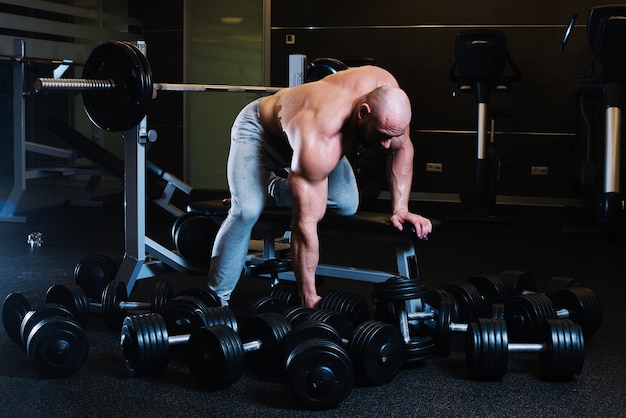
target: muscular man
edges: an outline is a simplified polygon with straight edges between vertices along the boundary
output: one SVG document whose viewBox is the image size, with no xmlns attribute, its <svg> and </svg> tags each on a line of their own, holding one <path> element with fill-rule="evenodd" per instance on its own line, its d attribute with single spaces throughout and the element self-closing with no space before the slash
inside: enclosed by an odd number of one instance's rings
<svg viewBox="0 0 626 418">
<path fill-rule="evenodd" d="M 351 215 L 357 211 L 359 194 L 353 170 L 344 154 L 357 143 L 387 149 L 392 157 L 388 175 L 392 199 L 391 225 L 401 230 L 405 222 L 414 225 L 418 238 L 424 238 L 433 230 L 430 220 L 408 211 L 413 169 L 413 148 L 409 135 L 411 112 L 409 99 L 390 73 L 378 67 L 364 66 L 340 71 L 321 80 L 282 90 L 273 95 L 256 100 L 245 107 L 236 118 L 231 133 L 231 147 L 228 160 L 227 174 L 231 196 L 231 208 L 216 237 L 209 273 L 209 286 L 227 303 L 239 279 L 247 252 L 252 229 L 270 196 L 276 206 L 292 207 L 291 232 L 291 259 L 302 305 L 317 308 L 321 299 L 315 287 L 315 273 L 319 260 L 319 244 L 317 226 L 327 209 L 341 215 Z M 288 167 L 287 178 L 272 175 Z"/>
</svg>

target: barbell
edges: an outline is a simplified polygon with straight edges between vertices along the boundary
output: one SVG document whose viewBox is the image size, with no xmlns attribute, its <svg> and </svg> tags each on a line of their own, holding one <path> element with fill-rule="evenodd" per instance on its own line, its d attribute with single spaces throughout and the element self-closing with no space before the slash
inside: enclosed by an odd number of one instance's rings
<svg viewBox="0 0 626 418">
<path fill-rule="evenodd" d="M 154 83 L 149 62 L 141 50 L 132 43 L 123 41 L 111 41 L 95 47 L 85 62 L 81 78 L 37 78 L 34 82 L 34 91 L 39 92 L 81 92 L 84 109 L 90 120 L 101 129 L 114 132 L 126 131 L 140 123 L 148 111 L 155 91 L 206 92 L 250 92 L 272 94 L 280 90 L 281 87 L 243 86 L 208 84 Z"/>
</svg>

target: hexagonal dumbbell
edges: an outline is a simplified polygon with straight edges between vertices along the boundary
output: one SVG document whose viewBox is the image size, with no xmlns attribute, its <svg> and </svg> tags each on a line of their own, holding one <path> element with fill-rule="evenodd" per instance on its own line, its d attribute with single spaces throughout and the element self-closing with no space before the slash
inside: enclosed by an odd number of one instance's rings
<svg viewBox="0 0 626 418">
<path fill-rule="evenodd" d="M 542 328 L 542 343 L 513 343 L 509 342 L 506 324 L 503 320 L 482 318 L 477 321 L 469 324 L 466 336 L 466 364 L 471 374 L 477 378 L 487 380 L 500 380 L 507 371 L 509 354 L 517 352 L 532 353 L 537 353 L 542 374 L 545 379 L 555 380 L 569 379 L 581 372 L 584 361 L 584 340 L 581 327 L 567 319 L 549 319 L 544 322 Z"/>
</svg>

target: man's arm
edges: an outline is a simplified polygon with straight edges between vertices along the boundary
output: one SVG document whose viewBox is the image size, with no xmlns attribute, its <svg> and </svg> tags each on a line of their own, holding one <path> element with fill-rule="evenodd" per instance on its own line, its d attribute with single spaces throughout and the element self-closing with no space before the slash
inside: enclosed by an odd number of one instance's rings
<svg viewBox="0 0 626 418">
<path fill-rule="evenodd" d="M 317 308 L 321 299 L 317 292 L 315 284 L 315 275 L 319 260 L 319 240 L 317 232 L 317 225 L 326 212 L 328 189 L 328 176 L 341 157 L 341 144 L 336 138 L 330 137 L 323 131 L 325 127 L 315 116 L 315 112 L 300 112 L 297 118 L 291 121 L 289 132 L 294 153 L 292 158 L 288 181 L 289 192 L 292 201 L 291 240 L 290 245 L 293 271 L 296 279 L 302 304 L 312 308 Z"/>
<path fill-rule="evenodd" d="M 290 171 L 288 179 L 290 193 L 292 200 L 291 239 L 290 246 L 293 269 L 297 284 L 302 305 L 313 308 L 317 308 L 321 299 L 316 290 L 316 271 L 319 261 L 319 238 L 317 232 L 317 225 L 324 215 L 326 208 L 328 182 L 326 178 L 319 180 L 310 180 L 297 173 Z"/>
<path fill-rule="evenodd" d="M 429 220 L 413 213 L 409 212 L 408 206 L 411 190 L 413 171 L 413 165 L 414 149 L 408 133 L 405 134 L 393 141 L 390 148 L 391 156 L 391 162 L 388 168 L 388 177 L 389 185 L 392 197 L 392 215 L 390 219 L 392 224 L 398 229 L 402 230 L 404 222 L 408 222 L 414 225 L 418 238 L 425 239 L 432 230 L 432 225 Z"/>
</svg>

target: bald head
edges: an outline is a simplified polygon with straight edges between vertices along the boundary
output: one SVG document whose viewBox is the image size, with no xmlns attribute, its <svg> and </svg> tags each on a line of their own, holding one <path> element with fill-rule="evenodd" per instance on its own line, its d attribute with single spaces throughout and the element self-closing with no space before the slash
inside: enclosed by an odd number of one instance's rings
<svg viewBox="0 0 626 418">
<path fill-rule="evenodd" d="M 400 130 L 404 131 L 408 126 L 411 120 L 411 108 L 410 101 L 406 93 L 401 89 L 397 87 L 387 86 L 383 86 L 375 89 L 368 93 L 365 99 L 365 103 L 369 104 L 371 115 L 383 125 L 396 130 Z"/>
</svg>

